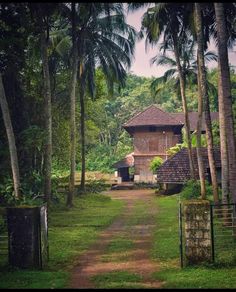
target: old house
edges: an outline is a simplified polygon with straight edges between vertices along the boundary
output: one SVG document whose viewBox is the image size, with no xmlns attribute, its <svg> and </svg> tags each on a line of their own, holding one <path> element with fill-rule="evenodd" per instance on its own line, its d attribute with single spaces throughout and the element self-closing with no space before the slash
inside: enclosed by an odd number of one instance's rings
<svg viewBox="0 0 236 292">
<path fill-rule="evenodd" d="M 130 179 L 129 172 L 129 167 L 134 166 L 134 176 L 133 178 L 134 182 L 144 182 L 151 183 L 156 182 L 156 174 L 153 174 L 149 167 L 151 161 L 154 157 L 159 156 L 164 160 L 168 160 L 167 150 L 177 144 L 182 142 L 182 133 L 181 131 L 184 126 L 184 113 L 170 113 L 166 112 L 154 105 L 151 105 L 143 111 L 137 114 L 129 120 L 122 127 L 129 133 L 133 140 L 133 153 L 129 155 L 133 156 L 133 160 L 125 158 L 113 165 L 117 169 L 118 175 L 118 182 L 126 181 Z M 191 133 L 196 130 L 197 120 L 197 112 L 190 112 L 189 116 Z M 212 119 L 214 120 L 218 119 L 218 113 L 212 113 Z M 202 130 L 203 134 L 205 131 L 205 125 L 203 125 Z"/>
</svg>

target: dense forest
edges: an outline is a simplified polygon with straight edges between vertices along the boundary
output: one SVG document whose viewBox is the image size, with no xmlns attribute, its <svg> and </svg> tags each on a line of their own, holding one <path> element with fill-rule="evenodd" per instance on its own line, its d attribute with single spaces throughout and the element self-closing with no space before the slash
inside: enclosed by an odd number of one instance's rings
<svg viewBox="0 0 236 292">
<path fill-rule="evenodd" d="M 206 94 L 203 84 L 207 85 L 210 111 L 219 111 L 219 68 L 200 71 L 206 65 L 200 65 L 203 56 L 206 63 L 211 60 L 218 61 L 217 53 L 207 51 L 207 43 L 210 37 L 217 39 L 216 25 L 212 22 L 214 10 L 213 4 L 202 6 L 202 17 L 206 17 L 203 24 L 208 21 L 207 26 L 211 30 L 201 30 L 201 24 L 196 25 L 195 31 L 191 31 L 191 26 L 185 23 L 186 12 L 195 11 L 196 24 L 201 17 L 197 14 L 199 7 L 192 4 L 186 9 L 179 5 L 156 6 L 148 8 L 149 12 L 161 13 L 158 20 L 149 18 L 148 12 L 143 16 L 141 32 L 137 31 L 125 22 L 123 3 L 74 3 L 70 4 L 60 3 L 2 3 L 0 7 L 0 30 L 2 37 L 0 53 L 1 79 L 1 96 L 6 98 L 7 103 L 1 105 L 3 114 L 8 105 L 14 136 L 13 141 L 6 135 L 12 132 L 7 125 L 7 115 L 1 115 L 0 132 L 0 189 L 2 201 L 14 198 L 8 194 L 17 193 L 17 187 L 13 184 L 12 169 L 20 170 L 13 173 L 13 178 L 22 182 L 18 186 L 22 193 L 35 194 L 44 193 L 47 199 L 51 194 L 51 177 L 55 177 L 62 173 L 70 174 L 70 191 L 74 193 L 74 170 L 82 171 L 81 183 L 83 190 L 85 183 L 85 171 L 113 172 L 112 164 L 132 151 L 132 141 L 127 132 L 123 130 L 122 124 L 135 114 L 154 103 L 167 112 L 198 111 L 202 100 L 199 96 L 201 81 L 203 99 Z M 163 33 L 166 37 L 158 50 L 157 56 L 152 59 L 153 66 L 165 66 L 168 70 L 161 78 L 149 78 L 137 76 L 128 71 L 133 60 L 135 40 L 146 36 L 146 41 L 153 45 L 158 43 Z M 231 67 L 231 95 L 235 120 L 236 74 Z M 229 13 L 227 17 L 229 46 L 233 44 L 234 36 L 233 25 L 234 15 Z M 165 13 L 172 15 L 169 26 L 160 25 Z M 220 143 L 219 126 L 213 125 L 215 143 Z M 128 6 L 131 11 L 143 6 L 135 3 Z M 13 168 L 14 156 L 18 157 L 19 166 Z M 230 4 L 225 6 L 226 12 L 236 8 Z M 201 31 L 205 33 L 205 43 L 201 43 Z M 153 30 L 153 23 L 160 28 Z M 175 35 L 180 36 L 177 45 Z M 16 151 L 8 144 L 15 145 Z M 187 130 L 187 141 L 190 141 Z M 174 15 L 178 8 L 178 16 Z M 187 142 L 189 150 L 192 146 Z M 181 30 L 181 25 L 186 27 Z"/>
</svg>

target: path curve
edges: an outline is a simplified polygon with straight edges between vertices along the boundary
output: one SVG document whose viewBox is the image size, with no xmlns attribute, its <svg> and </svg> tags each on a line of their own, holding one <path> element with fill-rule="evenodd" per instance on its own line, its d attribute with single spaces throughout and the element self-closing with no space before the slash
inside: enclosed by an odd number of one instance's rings
<svg viewBox="0 0 236 292">
<path fill-rule="evenodd" d="M 97 240 L 89 249 L 89 250 L 78 258 L 78 265 L 73 268 L 71 272 L 71 278 L 69 288 L 96 288 L 94 284 L 91 280 L 91 277 L 100 274 L 116 271 L 126 271 L 141 275 L 143 280 L 142 279 L 141 285 L 146 288 L 161 288 L 161 283 L 152 279 L 151 274 L 159 270 L 159 267 L 157 262 L 151 260 L 149 254 L 152 242 L 152 236 L 155 226 L 155 215 L 157 212 L 156 204 L 153 204 L 153 199 L 155 195 L 154 190 L 148 189 L 143 190 L 129 190 L 109 191 L 105 193 L 114 199 L 124 200 L 125 206 L 123 213 L 107 228 L 101 232 Z M 102 259 L 109 244 L 115 238 L 120 235 L 125 236 L 134 242 L 134 247 L 129 255 L 125 259 L 125 261 L 120 261 L 116 262 L 112 261 L 104 262 Z M 132 217 L 135 204 L 142 202 L 148 207 L 146 211 L 147 217 L 145 222 L 134 222 L 134 224 L 130 224 L 130 220 Z"/>
</svg>

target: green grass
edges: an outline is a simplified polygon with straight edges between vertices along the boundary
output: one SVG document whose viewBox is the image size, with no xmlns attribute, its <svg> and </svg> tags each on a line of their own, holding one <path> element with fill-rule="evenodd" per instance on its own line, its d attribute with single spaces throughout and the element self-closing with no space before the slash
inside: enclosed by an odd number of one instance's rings
<svg viewBox="0 0 236 292">
<path fill-rule="evenodd" d="M 114 238 L 114 240 L 112 240 L 108 246 L 107 251 L 107 253 L 122 252 L 132 249 L 134 245 L 133 241 L 121 236 Z"/>
<path fill-rule="evenodd" d="M 126 261 L 127 257 L 128 257 L 129 251 L 133 249 L 134 245 L 133 241 L 129 239 L 122 235 L 118 236 L 116 236 L 109 244 L 106 250 L 104 255 L 102 257 L 102 261 L 105 262 L 115 262 Z"/>
<path fill-rule="evenodd" d="M 178 258 L 179 252 L 178 221 L 178 196 L 171 196 L 167 197 L 165 196 L 157 197 L 158 211 L 156 221 L 157 227 L 154 234 L 154 239 L 153 248 L 151 252 L 152 258 L 163 261 L 172 260 Z"/>
<path fill-rule="evenodd" d="M 92 276 L 92 280 L 95 284 L 97 288 L 110 289 L 122 288 L 125 289 L 132 289 L 144 288 L 144 287 L 140 282 L 142 281 L 142 277 L 140 275 L 132 273 L 125 271 L 112 271 L 114 272 L 105 273 L 98 275 Z"/>
<path fill-rule="evenodd" d="M 61 204 L 49 211 L 49 263 L 43 271 L 29 270 L 22 270 L 8 267 L 5 257 L 0 257 L 1 266 L 0 267 L 0 288 L 63 288 L 68 285 L 69 275 L 69 270 L 75 263 L 78 256 L 88 249 L 91 244 L 96 240 L 98 234 L 102 229 L 111 224 L 116 217 L 120 214 L 123 209 L 123 202 L 116 200 L 111 200 L 111 198 L 100 194 L 96 195 L 92 194 L 75 198 L 75 207 L 69 210 L 64 207 L 65 203 Z"/>
<path fill-rule="evenodd" d="M 189 268 L 191 267 L 182 269 L 176 268 L 166 269 L 161 271 L 154 274 L 154 278 L 163 281 L 167 281 L 163 288 L 207 288 L 211 289 L 222 288 L 236 288 L 236 268 L 219 268 L 195 267 Z"/>
<path fill-rule="evenodd" d="M 191 267 L 180 268 L 179 236 L 178 233 L 178 205 L 179 200 L 178 195 L 168 196 L 158 196 L 156 199 L 156 204 L 158 205 L 159 209 L 156 220 L 157 224 L 154 236 L 154 241 L 152 251 L 152 258 L 160 263 L 160 271 L 155 272 L 153 275 L 153 279 L 163 281 L 163 288 L 213 288 L 236 288 L 236 265 L 225 264 L 213 264 Z M 221 240 L 225 240 L 222 237 Z M 229 255 L 231 252 L 229 249 Z"/>
<path fill-rule="evenodd" d="M 132 213 L 127 223 L 128 223 L 128 226 L 132 226 L 141 224 L 148 223 L 152 216 L 152 214 L 149 214 L 147 211 L 149 207 L 149 203 L 144 201 L 136 201 L 133 208 Z"/>
</svg>

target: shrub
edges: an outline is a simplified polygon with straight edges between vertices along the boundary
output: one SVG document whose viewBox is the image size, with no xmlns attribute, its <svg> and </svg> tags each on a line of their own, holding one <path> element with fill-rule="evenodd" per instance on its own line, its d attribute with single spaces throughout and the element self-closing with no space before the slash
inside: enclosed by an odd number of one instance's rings
<svg viewBox="0 0 236 292">
<path fill-rule="evenodd" d="M 162 165 L 163 161 L 163 159 L 159 157 L 155 157 L 151 162 L 149 167 L 151 171 L 156 172 L 158 168 Z"/>
<path fill-rule="evenodd" d="M 105 180 L 103 179 L 99 179 L 101 180 L 96 180 L 86 183 L 85 188 L 85 192 L 88 193 L 94 194 L 101 193 L 103 191 L 107 190 L 110 186 L 110 184 L 107 184 Z M 78 190 L 77 192 L 78 194 L 82 194 L 83 192 L 81 190 L 80 186 L 78 186 Z"/>
<path fill-rule="evenodd" d="M 196 180 L 190 180 L 188 181 L 187 181 L 182 190 L 180 194 L 182 200 L 183 199 L 187 200 L 194 199 L 200 199 L 201 195 L 201 191 L 200 182 L 199 180 L 195 181 Z M 206 182 L 205 180 L 206 186 L 206 198 L 208 198 L 212 196 L 212 187 L 207 180 Z"/>
</svg>

